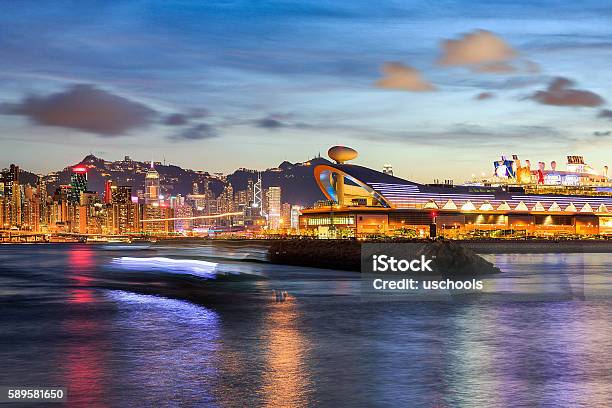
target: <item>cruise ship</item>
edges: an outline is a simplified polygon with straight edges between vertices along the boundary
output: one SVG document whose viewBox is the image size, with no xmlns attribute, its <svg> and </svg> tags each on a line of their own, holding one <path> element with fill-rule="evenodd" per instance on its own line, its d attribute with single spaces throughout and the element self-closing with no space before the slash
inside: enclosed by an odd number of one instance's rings
<svg viewBox="0 0 612 408">
<path fill-rule="evenodd" d="M 612 184 L 608 176 L 608 166 L 604 166 L 601 173 L 585 163 L 583 156 L 568 156 L 565 170 L 557 169 L 557 161 L 551 161 L 549 169 L 543 161 L 538 162 L 536 168 L 532 169 L 530 160 L 525 160 L 525 165 L 521 165 L 521 161 L 517 155 L 513 155 L 511 160 L 502 155 L 501 160 L 493 161 L 493 174 L 487 178 L 484 174 L 479 179 L 475 174 L 465 185 L 496 185 L 500 186 L 511 185 L 520 185 L 526 190 L 535 190 L 550 192 L 561 192 L 566 191 L 570 194 L 574 194 L 579 191 L 606 192 L 612 192 Z"/>
<path fill-rule="evenodd" d="M 534 170 L 528 160 L 523 164 L 515 155 L 511 160 L 504 158 L 494 163 L 493 176 L 486 178 L 474 179 L 464 185 L 456 185 L 449 183 L 420 184 L 348 162 L 358 157 L 357 151 L 343 146 L 333 146 L 327 154 L 335 163 L 315 165 L 312 173 L 319 187 L 327 199 L 313 208 L 302 210 L 299 228 L 307 233 L 321 237 L 364 237 L 378 235 L 415 237 L 442 236 L 453 238 L 480 236 L 501 237 L 535 236 L 584 238 L 612 234 L 612 185 L 607 177 L 607 168 L 600 174 L 586 164 L 581 156 L 569 156 L 565 170 L 557 170 L 554 161 L 548 170 L 541 161 Z"/>
</svg>

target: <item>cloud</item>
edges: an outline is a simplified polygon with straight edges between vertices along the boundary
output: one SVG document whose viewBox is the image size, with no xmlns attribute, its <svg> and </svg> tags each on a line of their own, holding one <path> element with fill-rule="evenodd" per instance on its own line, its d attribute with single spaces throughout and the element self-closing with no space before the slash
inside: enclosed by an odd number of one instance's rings
<svg viewBox="0 0 612 408">
<path fill-rule="evenodd" d="M 477 100 L 485 100 L 495 98 L 496 95 L 494 93 L 488 92 L 484 92 L 477 94 L 474 98 Z"/>
<path fill-rule="evenodd" d="M 176 114 L 171 114 L 165 117 L 163 121 L 163 124 L 170 126 L 179 126 L 187 124 L 189 119 L 187 115 L 179 113 L 174 113 Z"/>
<path fill-rule="evenodd" d="M 27 117 L 36 124 L 74 129 L 108 137 L 121 135 L 133 129 L 144 127 L 152 124 L 158 113 L 146 105 L 100 89 L 90 84 L 76 84 L 63 91 L 44 96 L 32 95 L 15 104 L 4 104 L 2 111 L 6 114 L 21 115 Z"/>
<path fill-rule="evenodd" d="M 558 106 L 576 106 L 593 107 L 602 105 L 605 101 L 601 96 L 591 91 L 571 88 L 574 84 L 572 80 L 561 77 L 556 77 L 549 85 L 547 89 L 535 92 L 530 98 L 542 104 Z"/>
<path fill-rule="evenodd" d="M 523 60 L 514 61 L 510 63 L 506 61 L 500 61 L 481 64 L 471 65 L 470 67 L 473 72 L 481 73 L 500 74 L 512 74 L 517 73 L 536 74 L 540 72 L 540 65 L 530 60 L 522 59 Z"/>
<path fill-rule="evenodd" d="M 599 112 L 598 117 L 601 118 L 612 119 L 612 110 L 607 109 L 603 109 Z"/>
<path fill-rule="evenodd" d="M 476 65 L 471 68 L 475 72 L 503 74 L 513 73 L 518 71 L 517 67 L 514 66 L 506 62 L 496 62 L 490 63 L 480 65 Z"/>
<path fill-rule="evenodd" d="M 207 117 L 209 114 L 208 110 L 201 108 L 194 108 L 189 111 L 188 116 L 195 119 Z"/>
<path fill-rule="evenodd" d="M 276 129 L 287 126 L 286 124 L 277 119 L 269 116 L 264 118 L 256 120 L 255 122 L 255 126 L 260 128 L 271 129 Z"/>
<path fill-rule="evenodd" d="M 433 85 L 424 79 L 420 73 L 416 69 L 397 62 L 389 62 L 384 64 L 382 70 L 384 74 L 384 77 L 376 82 L 376 86 L 387 89 L 392 89 L 418 92 L 431 91 L 435 89 Z"/>
<path fill-rule="evenodd" d="M 612 135 L 612 131 L 594 131 L 593 134 L 594 136 L 599 137 L 606 137 Z"/>
<path fill-rule="evenodd" d="M 218 137 L 218 133 L 216 129 L 212 126 L 205 123 L 201 123 L 183 130 L 169 137 L 171 140 L 178 141 L 190 141 L 208 139 L 214 138 Z"/>
<path fill-rule="evenodd" d="M 511 78 L 507 80 L 497 87 L 500 89 L 515 89 L 526 88 L 531 87 L 537 85 L 542 85 L 549 81 L 549 77 L 541 76 L 533 76 L 517 77 Z"/>
<path fill-rule="evenodd" d="M 471 33 L 464 34 L 460 39 L 443 41 L 442 46 L 442 55 L 439 60 L 440 64 L 446 66 L 456 66 L 471 65 L 492 64 L 512 60 L 518 53 L 501 38 L 491 32 L 484 30 L 477 30 Z"/>
<path fill-rule="evenodd" d="M 467 123 L 457 123 L 444 128 L 437 129 L 410 131 L 400 131 L 380 129 L 371 129 L 355 136 L 365 140 L 403 143 L 414 146 L 429 146 L 438 148 L 442 145 L 450 149 L 472 149 L 475 144 L 484 147 L 507 148 L 509 140 L 519 143 L 525 143 L 549 145 L 552 138 L 559 144 L 571 144 L 585 141 L 576 138 L 574 134 L 554 127 L 522 125 L 502 125 L 490 127 Z"/>
<path fill-rule="evenodd" d="M 186 113 L 175 113 L 166 115 L 162 120 L 161 123 L 168 126 L 182 126 L 187 124 L 193 119 L 200 119 L 208 116 L 209 114 L 207 110 L 200 108 L 189 109 Z"/>
<path fill-rule="evenodd" d="M 524 68 L 525 72 L 530 73 L 539 73 L 541 72 L 541 68 L 539 64 L 533 61 L 526 60 L 525 62 L 524 60 Z"/>
<path fill-rule="evenodd" d="M 295 120 L 295 114 L 283 114 L 273 113 L 261 118 L 247 123 L 256 125 L 256 127 L 270 130 L 274 130 L 282 128 L 302 129 L 303 130 L 309 129 L 313 130 L 315 129 L 319 129 L 319 126 Z"/>
</svg>

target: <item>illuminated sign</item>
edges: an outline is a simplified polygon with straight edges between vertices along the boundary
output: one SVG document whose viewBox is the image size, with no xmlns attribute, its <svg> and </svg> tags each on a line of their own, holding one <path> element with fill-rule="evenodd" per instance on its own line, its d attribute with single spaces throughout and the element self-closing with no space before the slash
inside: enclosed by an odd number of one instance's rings
<svg viewBox="0 0 612 408">
<path fill-rule="evenodd" d="M 495 174 L 497 177 L 504 178 L 514 178 L 515 176 L 513 168 L 513 161 L 504 159 L 505 160 L 496 161 L 494 162 Z"/>
<path fill-rule="evenodd" d="M 76 173 L 82 174 L 87 173 L 87 168 L 82 166 L 77 166 L 72 169 L 73 172 Z"/>
<path fill-rule="evenodd" d="M 584 161 L 583 156 L 567 156 L 567 164 L 579 164 L 583 165 L 585 164 Z"/>
<path fill-rule="evenodd" d="M 550 173 L 544 175 L 544 184 L 549 185 L 561 185 L 562 183 L 562 179 L 561 175 L 557 174 L 550 174 Z"/>
<path fill-rule="evenodd" d="M 579 185 L 579 176 L 569 174 L 571 175 L 566 175 L 563 179 L 563 180 L 562 184 L 568 186 L 575 186 Z"/>
<path fill-rule="evenodd" d="M 600 217 L 599 219 L 599 223 L 600 227 L 611 228 L 612 228 L 612 217 Z"/>
</svg>

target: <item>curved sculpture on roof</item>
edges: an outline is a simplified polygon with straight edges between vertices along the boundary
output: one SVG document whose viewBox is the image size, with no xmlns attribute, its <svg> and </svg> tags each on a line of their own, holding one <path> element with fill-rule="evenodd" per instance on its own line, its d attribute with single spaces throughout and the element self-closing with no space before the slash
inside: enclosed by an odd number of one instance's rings
<svg viewBox="0 0 612 408">
<path fill-rule="evenodd" d="M 329 200 L 344 206 L 345 185 L 344 180 L 347 179 L 354 184 L 364 190 L 372 199 L 377 204 L 388 209 L 392 205 L 381 195 L 366 183 L 340 168 L 328 165 L 319 165 L 314 168 L 314 173 L 315 179 L 319 187 Z M 339 185 L 343 186 L 339 189 Z"/>
</svg>

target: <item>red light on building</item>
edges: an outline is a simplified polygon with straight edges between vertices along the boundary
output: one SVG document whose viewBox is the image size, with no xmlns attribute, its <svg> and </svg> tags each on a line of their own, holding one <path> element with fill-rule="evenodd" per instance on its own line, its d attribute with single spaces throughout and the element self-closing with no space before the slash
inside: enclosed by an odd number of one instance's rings
<svg viewBox="0 0 612 408">
<path fill-rule="evenodd" d="M 87 168 L 83 166 L 76 166 L 78 167 L 73 167 L 72 170 L 75 173 L 79 174 L 83 174 L 87 173 Z"/>
<path fill-rule="evenodd" d="M 104 198 L 104 203 L 107 204 L 111 204 L 112 200 L 112 195 L 111 190 L 112 182 L 111 180 L 107 180 L 105 181 Z"/>
</svg>

